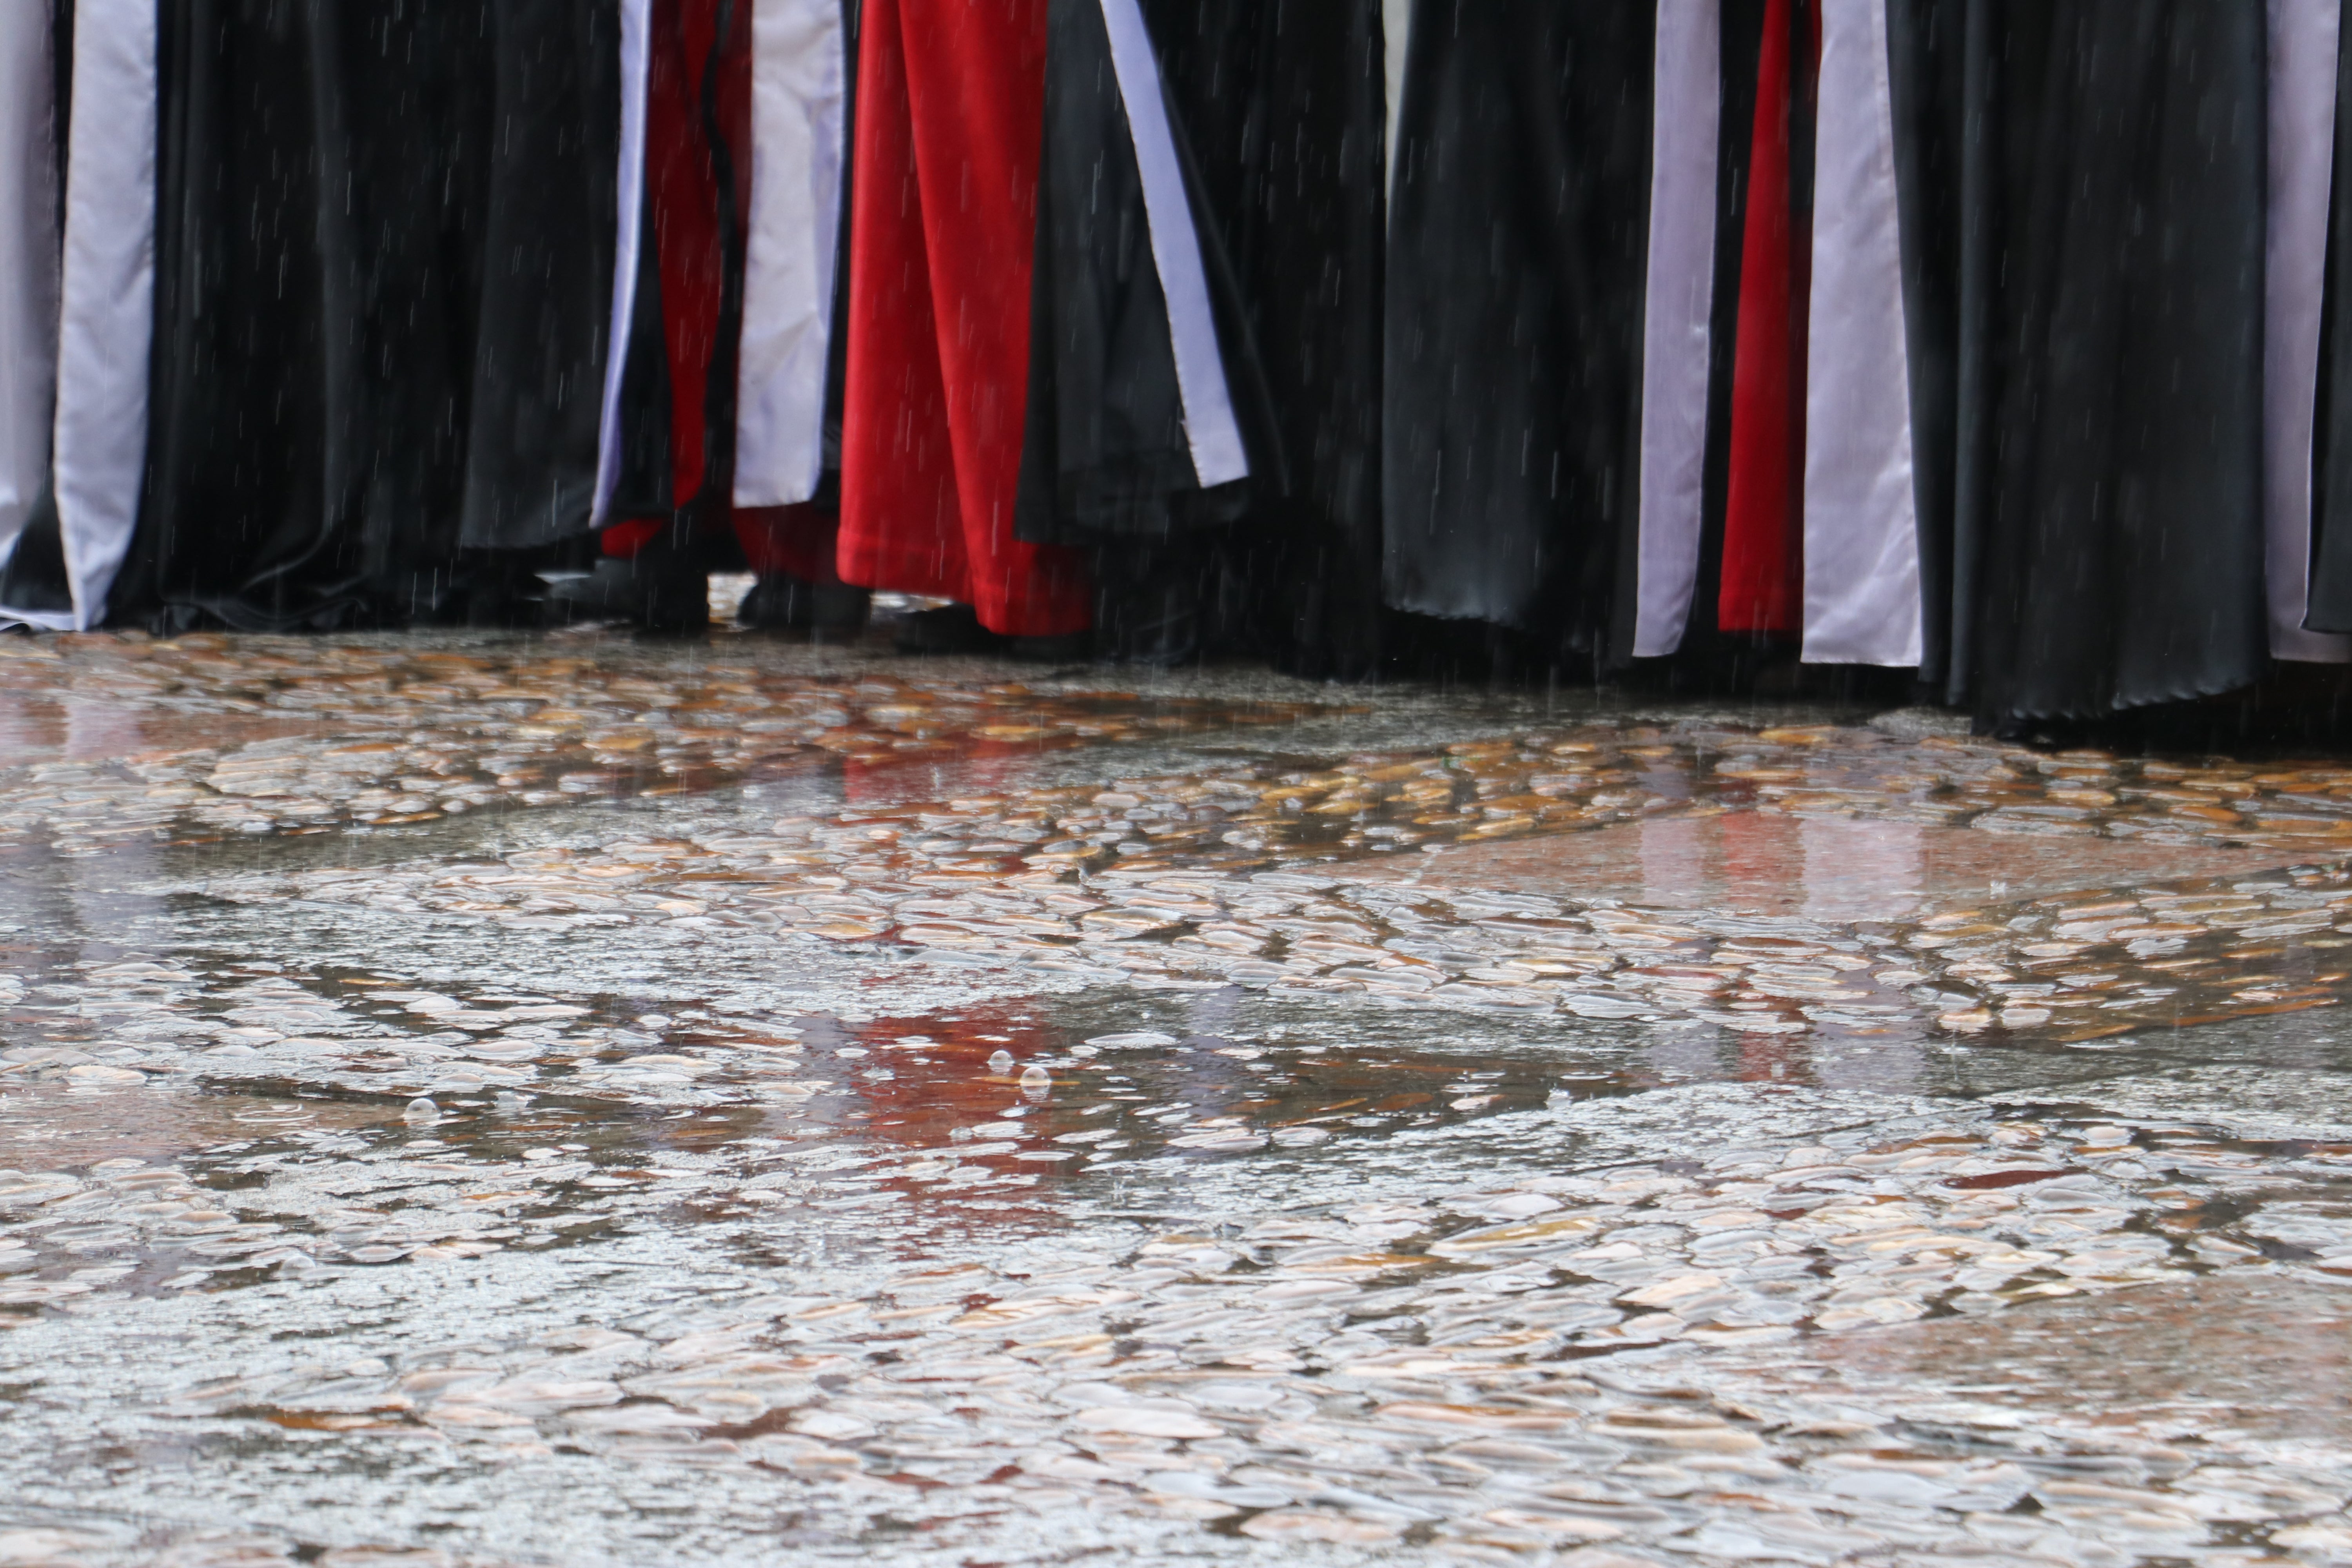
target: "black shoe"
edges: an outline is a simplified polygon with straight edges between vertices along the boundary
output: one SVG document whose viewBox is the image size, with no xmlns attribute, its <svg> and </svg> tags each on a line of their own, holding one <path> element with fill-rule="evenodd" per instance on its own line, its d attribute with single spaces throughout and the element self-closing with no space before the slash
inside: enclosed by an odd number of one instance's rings
<svg viewBox="0 0 2352 1568">
<path fill-rule="evenodd" d="M 1030 662 L 1061 664 L 1087 663 L 1095 657 L 1096 637 L 1090 630 L 1057 636 L 1015 637 L 1003 640 L 1009 645 L 1003 649 L 1010 658 Z"/>
<path fill-rule="evenodd" d="M 709 622 L 708 574 L 668 552 L 648 551 L 634 561 L 603 557 L 586 577 L 560 577 L 549 584 L 546 598 L 548 620 L 557 625 L 595 621 L 621 621 L 658 635 L 680 635 L 706 629 Z"/>
<path fill-rule="evenodd" d="M 814 584 L 783 573 L 761 575 L 737 609 L 737 623 L 747 629 L 806 632 L 821 640 L 845 640 L 862 631 L 869 613 L 870 591 L 845 584 Z"/>
<path fill-rule="evenodd" d="M 1097 551 L 1095 563 L 1097 644 L 1098 655 L 1108 662 L 1171 668 L 1200 662 L 1203 652 L 1202 581 L 1211 568 L 1198 552 L 1178 546 L 1138 546 Z"/>
<path fill-rule="evenodd" d="M 893 623 L 893 647 L 898 653 L 917 656 L 1000 653 L 1011 640 L 982 627 L 972 607 L 962 605 L 949 605 L 907 615 Z"/>
</svg>

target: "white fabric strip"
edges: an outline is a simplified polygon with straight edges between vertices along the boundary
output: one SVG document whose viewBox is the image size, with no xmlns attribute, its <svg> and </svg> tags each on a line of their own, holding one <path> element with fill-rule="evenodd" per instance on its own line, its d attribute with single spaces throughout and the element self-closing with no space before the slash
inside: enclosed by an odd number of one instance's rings
<svg viewBox="0 0 2352 1568">
<path fill-rule="evenodd" d="M 153 301 L 156 202 L 157 6 L 155 0 L 80 0 L 75 19 L 54 458 L 56 493 L 77 629 L 88 629 L 102 619 L 108 592 L 128 550 L 137 521 L 145 470 Z"/>
<path fill-rule="evenodd" d="M 1163 98 L 1157 59 L 1137 0 L 1101 0 L 1114 66 L 1142 183 L 1153 256 L 1165 299 L 1189 446 L 1198 482 L 1205 488 L 1245 478 L 1249 470 L 1220 354 L 1201 248 Z"/>
<path fill-rule="evenodd" d="M 1922 658 L 1923 623 L 1885 0 L 1823 0 L 1807 378 L 1802 658 L 1809 662 L 1916 667 Z"/>
<path fill-rule="evenodd" d="M 1709 370 L 1721 84 L 1718 0 L 1659 0 L 1656 16 L 1651 191 L 1643 329 L 1635 633 L 1632 652 L 1637 657 L 1662 657 L 1678 649 L 1688 618 L 1699 565 Z"/>
<path fill-rule="evenodd" d="M 1392 193 L 1398 147 L 1397 128 L 1402 96 L 1411 22 L 1414 0 L 1381 0 L 1383 30 L 1387 188 Z"/>
<path fill-rule="evenodd" d="M 26 0 L 0 6 L 0 564 L 4 564 L 47 481 L 53 425 L 58 320 L 58 247 L 52 77 L 52 5 Z"/>
<path fill-rule="evenodd" d="M 598 462 L 591 520 L 595 526 L 604 524 L 618 481 L 622 454 L 621 395 L 632 331 L 639 268 L 646 185 L 646 140 L 650 0 L 621 0 L 621 90 L 614 288 L 600 421 Z"/>
<path fill-rule="evenodd" d="M 2264 388 L 2266 586 L 2272 656 L 2282 660 L 2343 663 L 2352 658 L 2352 637 L 2305 630 L 2311 538 L 2315 409 L 2327 247 L 2341 0 L 2269 0 L 2269 122 Z"/>
<path fill-rule="evenodd" d="M 815 494 L 822 474 L 825 386 L 841 216 L 845 126 L 845 55 L 840 0 L 754 0 L 752 16 L 751 181 L 740 348 L 734 502 L 742 506 L 766 506 L 803 502 Z"/>
</svg>

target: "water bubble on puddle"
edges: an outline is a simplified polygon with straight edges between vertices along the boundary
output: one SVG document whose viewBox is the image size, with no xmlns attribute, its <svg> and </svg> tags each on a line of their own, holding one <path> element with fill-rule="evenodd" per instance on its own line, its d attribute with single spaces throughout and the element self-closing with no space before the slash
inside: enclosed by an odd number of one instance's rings
<svg viewBox="0 0 2352 1568">
<path fill-rule="evenodd" d="M 440 1114 L 440 1109 L 437 1103 L 430 1098 L 418 1097 L 409 1102 L 404 1112 L 404 1119 L 414 1123 L 427 1123 L 438 1121 Z"/>
<path fill-rule="evenodd" d="M 1000 1075 L 1008 1072 L 1015 1064 L 1015 1059 L 1009 1052 L 1000 1049 L 990 1055 L 986 1064 L 992 1072 Z"/>
<path fill-rule="evenodd" d="M 1021 1075 L 1020 1081 L 1024 1095 L 1033 1094 L 1041 1094 L 1050 1087 L 1052 1081 L 1050 1073 L 1044 1067 L 1034 1065 L 1024 1069 Z"/>
</svg>

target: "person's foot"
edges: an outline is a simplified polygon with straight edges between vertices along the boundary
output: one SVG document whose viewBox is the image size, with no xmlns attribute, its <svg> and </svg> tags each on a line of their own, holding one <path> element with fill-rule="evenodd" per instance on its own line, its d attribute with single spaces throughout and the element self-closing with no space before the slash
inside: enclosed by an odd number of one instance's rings
<svg viewBox="0 0 2352 1568">
<path fill-rule="evenodd" d="M 560 625 L 591 621 L 625 621 L 642 630 L 661 635 L 683 635 L 708 627 L 709 617 L 708 574 L 670 552 L 648 551 L 631 560 L 604 557 L 587 576 L 559 577 L 550 582 L 545 600 L 549 622 Z"/>
<path fill-rule="evenodd" d="M 1095 653 L 1106 662 L 1170 668 L 1198 662 L 1203 652 L 1202 581 L 1209 564 L 1193 552 L 1168 547 L 1097 552 Z"/>
<path fill-rule="evenodd" d="M 908 614 L 893 623 L 893 647 L 900 654 L 921 656 L 1002 652 L 1009 640 L 983 627 L 971 605 L 949 605 Z"/>
<path fill-rule="evenodd" d="M 455 574 L 417 584 L 420 590 L 409 602 L 407 619 L 410 626 L 479 629 L 535 627 L 544 623 L 545 586 L 540 578 L 508 561 L 478 558 L 462 561 Z"/>
<path fill-rule="evenodd" d="M 1093 647 L 1093 633 L 1086 631 L 1050 637 L 1009 637 L 988 630 L 970 605 L 950 605 L 908 615 L 894 622 L 894 648 L 903 655 L 998 655 L 1035 662 L 1066 663 L 1087 661 Z"/>
<path fill-rule="evenodd" d="M 1093 631 L 1082 631 L 1056 636 L 1015 637 L 1005 639 L 1004 652 L 1011 658 L 1030 662 L 1061 664 L 1086 663 L 1095 658 L 1096 639 Z"/>
<path fill-rule="evenodd" d="M 782 573 L 761 575 L 737 609 L 737 623 L 747 629 L 805 632 L 823 640 L 855 637 L 867 622 L 871 593 L 864 588 L 840 583 L 816 584 Z"/>
</svg>

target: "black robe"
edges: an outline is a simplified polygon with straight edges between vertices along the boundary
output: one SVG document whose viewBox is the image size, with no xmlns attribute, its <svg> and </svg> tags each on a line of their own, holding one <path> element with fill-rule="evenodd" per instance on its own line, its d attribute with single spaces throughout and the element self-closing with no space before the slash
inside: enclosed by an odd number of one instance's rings
<svg viewBox="0 0 2352 1568">
<path fill-rule="evenodd" d="M 1145 0 L 1169 91 L 1202 179 L 1202 207 L 1232 268 L 1279 443 L 1280 487 L 1260 484 L 1248 526 L 1226 538 L 1229 574 L 1253 595 L 1261 647 L 1303 673 L 1366 674 L 1375 655 L 1382 533 L 1381 483 L 1381 389 L 1387 213 L 1383 27 L 1379 0 Z"/>
<path fill-rule="evenodd" d="M 613 0 L 164 0 L 159 44 L 157 264 L 147 484 L 138 530 L 113 598 L 113 615 L 173 627 L 215 620 L 243 630 L 317 628 L 434 615 L 462 588 L 461 549 L 537 545 L 587 528 L 609 308 L 617 133 L 617 15 Z"/>
<path fill-rule="evenodd" d="M 1891 16 L 1906 277 L 1922 469 L 1922 563 L 1927 581 L 1949 585 L 1945 694 L 1995 729 L 2217 693 L 2254 681 L 2268 666 L 2263 510 L 2263 395 L 2267 100 L 2265 8 L 2221 0 L 1901 0 Z"/>
<path fill-rule="evenodd" d="M 1556 649 L 1601 655 L 1615 594 L 1616 555 L 1634 503 L 1654 7 L 1651 3 L 1564 6 L 1527 0 L 1419 0 L 1409 42 L 1391 202 L 1386 304 L 1384 469 L 1387 600 L 1398 607 L 1442 616 L 1481 618 L 1536 635 Z"/>
<path fill-rule="evenodd" d="M 1020 531 L 1025 540 L 1095 545 L 1102 622 L 1115 644 L 1141 600 L 1198 602 L 1209 649 L 1256 652 L 1309 674 L 1367 674 L 1377 645 L 1379 354 L 1382 232 L 1382 79 L 1378 0 L 1147 0 L 1143 6 L 1215 321 L 1225 387 L 1250 464 L 1247 479 L 1202 487 L 1193 469 L 1161 281 L 1155 268 L 1141 181 L 1098 0 L 1055 0 L 1051 9 L 1045 154 L 1032 317 L 1031 401 L 1024 454 Z"/>
<path fill-rule="evenodd" d="M 1187 171 L 1229 395 L 1249 439 L 1251 477 L 1202 486 L 1187 436 L 1168 304 L 1155 259 L 1143 185 L 1099 0 L 1050 0 L 1043 158 L 1032 294 L 1029 392 L 1015 531 L 1025 542 L 1062 544 L 1158 543 L 1188 530 L 1233 522 L 1246 510 L 1269 462 L 1277 463 L 1263 399 L 1248 397 L 1260 381 L 1254 346 L 1243 327 L 1230 267 L 1212 231 L 1201 229 L 1198 167 Z"/>
</svg>

